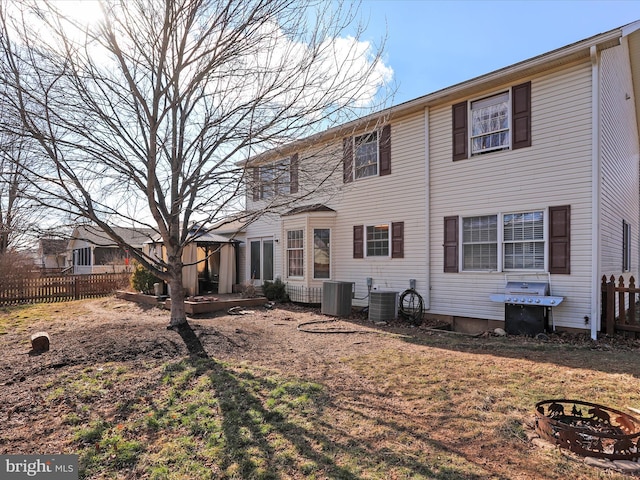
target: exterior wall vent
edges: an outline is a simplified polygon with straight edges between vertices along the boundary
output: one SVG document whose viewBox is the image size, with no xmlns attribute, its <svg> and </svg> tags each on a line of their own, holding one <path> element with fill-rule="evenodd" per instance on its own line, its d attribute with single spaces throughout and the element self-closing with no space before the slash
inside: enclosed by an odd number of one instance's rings
<svg viewBox="0 0 640 480">
<path fill-rule="evenodd" d="M 369 320 L 373 322 L 384 322 L 397 318 L 397 312 L 398 292 L 392 291 L 370 291 L 369 316 Z"/>
<path fill-rule="evenodd" d="M 348 316 L 351 314 L 352 304 L 352 300 L 353 282 L 324 281 L 323 284 L 323 289 L 321 311 L 322 314 L 334 316 Z"/>
</svg>

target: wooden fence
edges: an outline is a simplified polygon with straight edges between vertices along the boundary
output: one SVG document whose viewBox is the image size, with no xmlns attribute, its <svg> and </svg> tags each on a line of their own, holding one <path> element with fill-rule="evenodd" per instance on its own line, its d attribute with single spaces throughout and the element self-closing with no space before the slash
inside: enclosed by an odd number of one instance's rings
<svg viewBox="0 0 640 480">
<path fill-rule="evenodd" d="M 636 302 L 640 293 L 640 288 L 635 287 L 635 280 L 632 275 L 629 279 L 629 285 L 625 286 L 624 278 L 620 275 L 617 286 L 615 282 L 615 278 L 612 274 L 609 279 L 605 276 L 602 277 L 601 289 L 602 301 L 602 327 L 607 335 L 613 335 L 617 332 L 633 332 L 637 338 L 640 333 L 640 325 Z"/>
<path fill-rule="evenodd" d="M 46 277 L 15 279 L 0 279 L 0 305 L 12 305 L 28 303 L 51 303 L 110 295 L 118 289 L 122 289 L 128 285 L 130 273 L 110 273 L 104 274 Z"/>
</svg>

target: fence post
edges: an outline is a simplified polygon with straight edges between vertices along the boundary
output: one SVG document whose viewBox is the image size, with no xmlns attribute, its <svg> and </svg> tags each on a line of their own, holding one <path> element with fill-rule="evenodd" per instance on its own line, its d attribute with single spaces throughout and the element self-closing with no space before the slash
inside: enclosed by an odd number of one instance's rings
<svg viewBox="0 0 640 480">
<path fill-rule="evenodd" d="M 606 334 L 612 336 L 615 332 L 615 279 L 613 275 L 612 275 L 606 285 Z"/>
<path fill-rule="evenodd" d="M 635 279 L 632 275 L 629 280 L 628 299 L 629 308 L 627 318 L 629 324 L 636 325 L 636 317 L 635 304 L 636 292 Z"/>
<path fill-rule="evenodd" d="M 73 284 L 74 286 L 74 298 L 75 300 L 79 300 L 80 298 L 79 279 L 77 276 L 74 280 Z"/>
</svg>

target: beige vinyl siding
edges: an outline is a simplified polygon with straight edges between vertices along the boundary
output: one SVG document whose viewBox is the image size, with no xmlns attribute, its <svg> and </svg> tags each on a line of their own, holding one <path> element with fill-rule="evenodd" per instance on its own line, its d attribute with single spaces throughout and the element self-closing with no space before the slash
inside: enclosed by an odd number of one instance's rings
<svg viewBox="0 0 640 480">
<path fill-rule="evenodd" d="M 603 51 L 601 59 L 601 146 L 601 186 L 602 190 L 600 268 L 603 275 L 618 277 L 622 272 L 622 258 L 623 254 L 622 225 L 623 219 L 631 224 L 632 248 L 631 271 L 626 276 L 633 275 L 638 279 L 638 222 L 640 215 L 638 206 L 640 195 L 638 188 L 639 168 L 638 135 L 636 126 L 635 109 L 627 45 L 623 41 L 623 45 Z"/>
<path fill-rule="evenodd" d="M 408 288 L 410 278 L 417 281 L 416 289 L 425 296 L 428 292 L 426 221 L 425 116 L 421 113 L 391 122 L 391 175 L 363 178 L 346 184 L 342 184 L 342 138 L 337 139 L 333 145 L 325 145 L 308 154 L 301 154 L 301 170 L 307 172 L 305 181 L 301 180 L 300 191 L 308 191 L 308 186 L 326 178 L 326 169 L 333 171 L 333 175 L 313 194 L 283 209 L 283 212 L 296 206 L 321 203 L 335 210 L 335 215 L 304 214 L 279 218 L 275 216 L 259 220 L 247 227 L 247 256 L 249 252 L 249 242 L 253 238 L 275 234 L 280 240 L 275 246 L 275 275 L 293 284 L 311 287 L 319 286 L 322 282 L 313 279 L 310 236 L 315 228 L 331 228 L 331 280 L 354 282 L 356 294 L 353 303 L 356 307 L 368 305 L 366 279 L 371 276 L 374 285 L 382 289 L 391 289 L 401 292 Z M 353 259 L 353 226 L 390 224 L 393 222 L 404 222 L 404 258 L 371 257 L 360 259 Z M 305 230 L 305 279 L 286 279 L 285 262 L 285 230 L 297 225 Z M 264 207 L 264 202 L 253 202 L 249 197 L 247 203 L 250 208 Z M 247 258 L 246 274 L 249 267 Z M 338 155 L 340 166 L 336 163 Z"/>
<path fill-rule="evenodd" d="M 282 261 L 282 255 L 281 250 L 283 241 L 280 237 L 281 227 L 279 216 L 272 214 L 265 214 L 246 228 L 246 236 L 244 252 L 245 258 L 241 265 L 243 269 L 243 278 L 247 281 L 251 281 L 251 266 L 250 261 L 251 245 L 251 241 L 260 239 L 273 238 L 274 241 L 274 278 L 283 278 Z M 262 285 L 262 279 L 255 284 Z M 276 238 L 279 242 L 275 242 Z"/>
<path fill-rule="evenodd" d="M 391 123 L 391 175 L 371 177 L 346 184 L 340 197 L 328 204 L 338 212 L 332 242 L 333 280 L 355 282 L 356 294 L 353 305 L 367 305 L 366 277 L 371 277 L 374 284 L 383 289 L 391 289 L 401 292 L 408 288 L 410 279 L 417 279 L 417 290 L 423 295 L 428 291 L 426 261 L 426 223 L 425 132 L 424 115 L 420 114 Z M 404 221 L 404 258 L 373 258 L 353 259 L 353 225 L 374 225 Z"/>
<path fill-rule="evenodd" d="M 590 315 L 591 241 L 591 66 L 587 62 L 532 79 L 532 147 L 493 153 L 453 162 L 451 156 L 451 104 L 431 109 L 431 234 L 430 238 L 432 271 L 431 312 L 438 314 L 504 320 L 504 305 L 489 301 L 490 294 L 502 292 L 505 281 L 505 272 L 477 272 L 443 273 L 443 220 L 445 216 L 457 215 L 461 217 L 546 209 L 550 206 L 571 205 L 571 275 L 552 275 L 551 280 L 552 294 L 566 296 L 565 303 L 553 309 L 553 319 L 556 325 L 585 329 L 583 316 Z M 503 92 L 513 85 L 505 85 Z M 501 90 L 485 92 L 489 95 Z"/>
</svg>

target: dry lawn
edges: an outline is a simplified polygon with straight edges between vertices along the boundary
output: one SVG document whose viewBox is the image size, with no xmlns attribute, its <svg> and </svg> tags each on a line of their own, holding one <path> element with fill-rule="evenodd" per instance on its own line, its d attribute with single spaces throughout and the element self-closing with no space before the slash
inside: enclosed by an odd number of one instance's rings
<svg viewBox="0 0 640 480">
<path fill-rule="evenodd" d="M 244 315 L 220 314 L 189 319 L 190 329 L 167 331 L 168 312 L 111 298 L 6 309 L 0 315 L 0 396 L 0 451 L 4 454 L 79 453 L 82 478 L 179 479 L 430 479 L 628 479 L 619 473 L 585 465 L 582 459 L 555 448 L 544 448 L 529 441 L 535 403 L 543 399 L 564 398 L 590 401 L 626 411 L 626 406 L 640 407 L 640 342 L 623 338 L 598 340 L 554 335 L 547 343 L 519 337 L 469 337 L 402 325 L 374 326 L 360 315 L 336 322 L 315 310 L 280 304 L 272 310 L 260 307 Z M 51 351 L 40 355 L 29 354 L 31 334 L 42 329 L 51 335 Z"/>
</svg>

